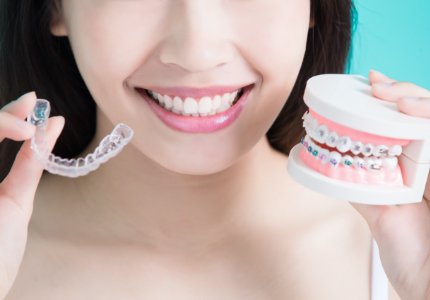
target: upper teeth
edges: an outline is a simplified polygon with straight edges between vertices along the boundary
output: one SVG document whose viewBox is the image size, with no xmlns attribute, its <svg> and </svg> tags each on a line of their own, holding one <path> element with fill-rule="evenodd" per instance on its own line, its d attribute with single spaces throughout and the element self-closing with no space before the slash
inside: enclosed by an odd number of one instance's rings
<svg viewBox="0 0 430 300">
<path fill-rule="evenodd" d="M 345 153 L 349 151 L 356 155 L 362 154 L 366 157 L 374 156 L 377 157 L 388 157 L 400 156 L 402 152 L 402 145 L 393 145 L 389 146 L 385 145 L 374 145 L 370 143 L 365 144 L 359 141 L 354 141 L 348 136 L 340 136 L 334 131 L 330 131 L 325 124 L 319 124 L 317 120 L 308 112 L 303 115 L 304 123 L 303 125 L 307 133 L 312 139 L 321 144 L 324 144 L 337 149 L 340 153 Z"/>
<path fill-rule="evenodd" d="M 217 95 L 212 98 L 208 96 L 201 97 L 199 101 L 191 97 L 186 97 L 184 100 L 178 96 L 174 96 L 162 95 L 152 91 L 148 90 L 148 93 L 163 106 L 167 109 L 175 113 L 184 115 L 201 116 L 213 115 L 217 113 L 222 112 L 228 109 L 232 106 L 234 100 L 241 89 L 231 93 L 226 93 L 221 96 Z"/>
</svg>

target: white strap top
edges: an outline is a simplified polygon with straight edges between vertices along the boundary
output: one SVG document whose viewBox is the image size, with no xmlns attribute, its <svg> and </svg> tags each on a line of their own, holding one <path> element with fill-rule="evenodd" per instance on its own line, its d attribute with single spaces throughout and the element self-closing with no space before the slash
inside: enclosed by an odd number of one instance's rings
<svg viewBox="0 0 430 300">
<path fill-rule="evenodd" d="M 379 254 L 379 249 L 376 241 L 372 238 L 372 261 L 371 266 L 372 264 L 371 277 L 371 300 L 388 300 L 389 293 L 388 292 L 389 288 L 388 283 L 389 285 L 388 279 L 382 266 Z"/>
</svg>

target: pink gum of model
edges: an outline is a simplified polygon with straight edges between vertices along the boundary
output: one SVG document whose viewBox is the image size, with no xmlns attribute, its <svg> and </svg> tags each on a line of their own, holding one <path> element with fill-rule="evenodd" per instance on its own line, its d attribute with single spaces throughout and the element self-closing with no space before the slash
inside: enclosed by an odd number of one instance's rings
<svg viewBox="0 0 430 300">
<path fill-rule="evenodd" d="M 358 170 L 356 168 L 339 165 L 334 168 L 328 164 L 322 164 L 305 149 L 303 147 L 300 152 L 300 156 L 304 163 L 316 171 L 334 179 L 362 184 L 376 185 L 381 186 L 404 186 L 401 170 L 398 164 L 394 170 L 387 170 L 383 168 L 380 170 L 366 170 L 362 169 Z M 353 140 L 360 141 L 365 144 L 370 142 L 374 145 L 380 145 L 382 144 L 388 146 L 398 145 L 405 146 L 409 143 L 409 140 L 390 138 L 371 134 L 363 132 L 347 127 L 340 125 L 321 116 L 309 109 L 309 113 L 317 120 L 319 124 L 325 124 L 330 131 L 334 131 L 340 136 L 347 135 Z"/>
</svg>

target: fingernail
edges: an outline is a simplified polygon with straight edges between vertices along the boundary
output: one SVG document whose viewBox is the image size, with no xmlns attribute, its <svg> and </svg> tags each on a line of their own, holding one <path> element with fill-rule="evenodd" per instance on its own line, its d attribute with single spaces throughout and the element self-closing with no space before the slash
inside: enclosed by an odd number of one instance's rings
<svg viewBox="0 0 430 300">
<path fill-rule="evenodd" d="M 383 78 L 387 83 L 391 83 L 395 82 L 395 80 L 389 77 L 383 73 L 379 71 L 372 69 L 371 68 L 371 72 L 373 72 L 378 75 L 378 76 Z"/>
<path fill-rule="evenodd" d="M 383 73 L 374 69 L 371 69 L 370 71 L 377 74 L 385 76 Z"/>
<path fill-rule="evenodd" d="M 36 95 L 35 91 L 30 91 L 32 92 L 29 92 L 25 95 L 31 95 L 35 97 L 36 97 Z"/>
<path fill-rule="evenodd" d="M 370 71 L 380 75 L 387 77 L 385 74 L 380 71 L 374 69 L 370 69 L 372 70 Z"/>
<path fill-rule="evenodd" d="M 16 99 L 10 102 L 14 102 L 21 101 L 21 102 L 25 99 L 29 98 L 31 96 L 29 95 L 34 96 L 30 98 L 36 98 L 36 94 L 35 91 L 31 91 L 33 92 L 29 92 L 22 95 Z"/>
</svg>

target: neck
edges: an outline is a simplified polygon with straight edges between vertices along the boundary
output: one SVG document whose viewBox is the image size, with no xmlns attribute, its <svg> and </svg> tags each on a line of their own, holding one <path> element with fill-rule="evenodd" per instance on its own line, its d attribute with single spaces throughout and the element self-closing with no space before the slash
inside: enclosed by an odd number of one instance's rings
<svg viewBox="0 0 430 300">
<path fill-rule="evenodd" d="M 94 212 L 93 218 L 98 220 L 98 224 L 112 234 L 117 234 L 128 239 L 137 239 L 153 247 L 168 249 L 215 243 L 248 218 L 253 219 L 254 199 L 264 200 L 263 185 L 268 181 L 266 177 L 274 166 L 267 160 L 274 151 L 264 136 L 251 150 L 246 153 L 234 164 L 220 172 L 208 175 L 186 175 L 173 172 L 163 167 L 147 157 L 130 143 L 115 157 L 90 174 L 76 179 L 76 185 L 87 208 Z M 99 142 L 114 127 L 99 110 L 98 114 L 96 135 L 87 150 L 92 151 Z"/>
</svg>

